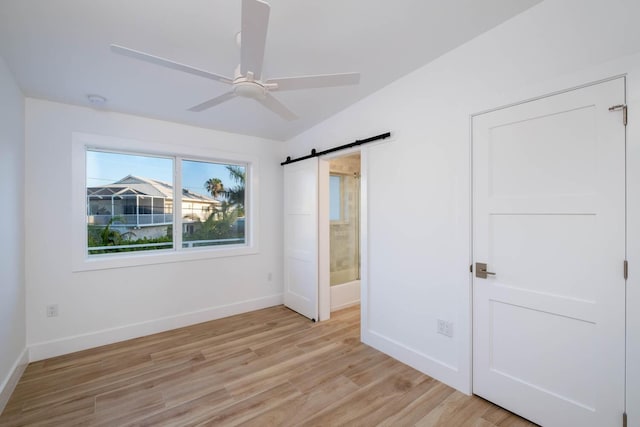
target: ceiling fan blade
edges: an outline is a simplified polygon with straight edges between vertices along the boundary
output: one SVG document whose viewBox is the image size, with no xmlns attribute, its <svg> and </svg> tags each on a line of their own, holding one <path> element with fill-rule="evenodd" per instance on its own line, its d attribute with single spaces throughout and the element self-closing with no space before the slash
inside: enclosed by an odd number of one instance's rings
<svg viewBox="0 0 640 427">
<path fill-rule="evenodd" d="M 263 63 L 270 10 L 270 6 L 266 2 L 259 0 L 242 0 L 242 7 L 241 39 L 241 54 L 240 69 L 243 76 L 252 71 L 256 79 L 260 79 Z"/>
<path fill-rule="evenodd" d="M 298 117 L 279 101 L 271 95 L 267 93 L 265 98 L 257 98 L 256 100 L 266 107 L 280 116 L 284 119 L 289 121 L 296 120 Z"/>
<path fill-rule="evenodd" d="M 196 112 L 200 112 L 210 108 L 226 101 L 236 96 L 234 92 L 231 91 L 224 94 L 204 102 L 193 107 L 189 108 L 189 111 Z"/>
<path fill-rule="evenodd" d="M 168 68 L 180 71 L 229 84 L 232 84 L 233 79 L 183 64 L 160 57 L 152 55 L 139 51 L 118 45 L 112 44 L 111 47 L 112 52 Z"/>
<path fill-rule="evenodd" d="M 278 85 L 276 90 L 280 91 L 289 90 L 293 90 L 328 87 L 350 85 L 358 84 L 360 80 L 360 73 L 341 73 L 339 74 L 311 75 L 307 76 L 294 77 L 276 78 L 267 80 L 265 83 L 270 84 L 275 83 Z"/>
</svg>

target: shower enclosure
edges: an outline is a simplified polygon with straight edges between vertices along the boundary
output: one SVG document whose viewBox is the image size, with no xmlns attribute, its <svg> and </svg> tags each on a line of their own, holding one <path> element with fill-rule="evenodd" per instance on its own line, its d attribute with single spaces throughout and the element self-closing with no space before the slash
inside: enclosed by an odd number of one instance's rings
<svg viewBox="0 0 640 427">
<path fill-rule="evenodd" d="M 332 310 L 359 303 L 360 274 L 360 153 L 354 155 L 333 159 L 330 164 L 330 270 L 331 302 Z"/>
</svg>

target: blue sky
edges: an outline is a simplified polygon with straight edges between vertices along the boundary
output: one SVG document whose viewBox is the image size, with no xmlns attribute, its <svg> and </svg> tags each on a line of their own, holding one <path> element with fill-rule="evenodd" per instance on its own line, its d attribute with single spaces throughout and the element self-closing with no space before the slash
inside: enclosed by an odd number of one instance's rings
<svg viewBox="0 0 640 427">
<path fill-rule="evenodd" d="M 171 158 L 144 156 L 93 151 L 87 151 L 87 187 L 108 184 L 119 180 L 130 174 L 172 183 L 172 171 L 173 163 Z M 212 163 L 192 161 L 183 161 L 183 186 L 196 193 L 207 194 L 204 183 L 210 178 L 220 178 L 225 188 L 232 188 L 236 184 L 230 179 L 229 174 L 224 165 Z"/>
</svg>

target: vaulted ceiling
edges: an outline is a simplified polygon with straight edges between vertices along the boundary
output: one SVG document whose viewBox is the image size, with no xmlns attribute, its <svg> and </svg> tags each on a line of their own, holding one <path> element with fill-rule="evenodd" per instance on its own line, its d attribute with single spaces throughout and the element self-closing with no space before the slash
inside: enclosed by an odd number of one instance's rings
<svg viewBox="0 0 640 427">
<path fill-rule="evenodd" d="M 288 122 L 251 99 L 237 98 L 202 112 L 190 112 L 188 108 L 228 91 L 226 84 L 113 54 L 109 45 L 115 43 L 219 74 L 232 76 L 241 56 L 234 36 L 240 30 L 241 0 L 3 0 L 0 4 L 0 55 L 4 58 L 26 96 L 79 105 L 89 105 L 87 94 L 98 94 L 107 98 L 107 103 L 100 108 L 243 134 L 285 140 L 311 127 L 379 89 L 541 1 L 537 0 L 393 0 L 328 0 L 324 1 L 272 0 L 263 74 L 267 77 L 284 77 L 310 74 L 361 72 L 359 85 L 273 93 L 279 100 L 300 117 Z"/>
</svg>

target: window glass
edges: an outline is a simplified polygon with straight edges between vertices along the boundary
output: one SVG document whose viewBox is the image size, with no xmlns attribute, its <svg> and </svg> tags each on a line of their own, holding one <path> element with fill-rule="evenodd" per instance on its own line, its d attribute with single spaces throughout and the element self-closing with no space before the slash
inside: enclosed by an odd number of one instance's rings
<svg viewBox="0 0 640 427">
<path fill-rule="evenodd" d="M 173 248 L 173 162 L 171 158 L 87 150 L 86 155 L 86 175 L 87 243 L 89 255 L 111 253 L 165 249 Z"/>
<path fill-rule="evenodd" d="M 342 218 L 342 176 L 338 175 L 330 175 L 330 186 L 329 190 L 330 194 L 330 212 L 329 216 L 331 221 L 340 221 Z"/>
<path fill-rule="evenodd" d="M 183 185 L 182 198 L 182 248 L 188 248 L 219 245 L 236 245 L 245 243 L 245 195 L 246 165 L 230 164 L 189 160 L 182 160 L 182 181 Z"/>
</svg>

